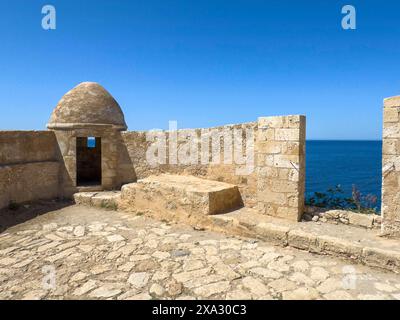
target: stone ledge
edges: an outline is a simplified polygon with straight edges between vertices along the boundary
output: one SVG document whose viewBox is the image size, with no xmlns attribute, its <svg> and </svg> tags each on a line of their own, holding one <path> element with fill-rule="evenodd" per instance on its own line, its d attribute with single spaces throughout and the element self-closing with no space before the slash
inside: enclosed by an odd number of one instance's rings
<svg viewBox="0 0 400 320">
<path fill-rule="evenodd" d="M 214 220 L 225 219 L 226 221 L 228 215 L 231 223 L 230 226 L 236 225 L 240 225 L 246 229 L 246 236 L 254 237 L 281 246 L 287 246 L 317 254 L 336 256 L 373 267 L 377 267 L 397 273 L 400 273 L 400 241 L 391 239 L 380 238 L 377 232 L 373 230 L 369 230 L 347 225 L 319 224 L 309 222 L 295 223 L 280 219 L 269 217 L 267 218 L 248 208 L 244 209 L 220 216 L 213 217 Z M 252 223 L 247 223 L 248 219 L 252 219 Z"/>
<path fill-rule="evenodd" d="M 75 203 L 81 205 L 97 207 L 101 208 L 110 209 L 116 210 L 118 208 L 118 204 L 120 197 L 121 192 L 117 191 L 106 191 L 104 192 L 83 192 L 75 193 L 73 196 Z"/>
<path fill-rule="evenodd" d="M 392 96 L 394 97 L 389 97 L 384 99 L 384 107 L 400 107 L 400 96 Z"/>
</svg>

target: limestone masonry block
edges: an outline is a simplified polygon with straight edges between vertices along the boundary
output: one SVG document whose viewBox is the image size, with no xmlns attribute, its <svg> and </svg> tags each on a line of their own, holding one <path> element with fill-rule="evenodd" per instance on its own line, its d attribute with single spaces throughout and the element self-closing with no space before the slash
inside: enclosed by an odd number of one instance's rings
<svg viewBox="0 0 400 320">
<path fill-rule="evenodd" d="M 385 108 L 396 107 L 400 107 L 400 96 L 395 96 L 391 97 L 384 99 L 384 106 Z"/>
<path fill-rule="evenodd" d="M 299 141 L 300 134 L 300 130 L 298 129 L 276 129 L 275 132 L 275 140 L 280 141 Z"/>
<path fill-rule="evenodd" d="M 132 184 L 124 185 L 121 191 L 121 202 L 123 207 L 128 207 L 132 206 L 137 209 L 150 210 L 172 211 L 177 214 L 200 215 L 207 215 L 223 213 L 241 207 L 243 203 L 237 186 L 231 184 L 203 179 L 192 176 L 162 174 L 157 176 L 151 176 Z"/>
<path fill-rule="evenodd" d="M 257 184 L 257 192 L 258 208 L 261 213 L 296 221 L 299 221 L 303 212 L 304 203 L 305 175 L 305 116 L 296 115 L 295 116 L 263 117 L 258 119 L 258 134 L 256 143 L 257 175 L 258 179 Z"/>
<path fill-rule="evenodd" d="M 33 162 L 29 163 L 0 166 L 0 209 L 8 206 L 10 202 L 21 203 L 42 199 L 49 199 L 56 198 L 59 194 L 59 162 Z"/>
<path fill-rule="evenodd" d="M 399 120 L 399 111 L 400 107 L 385 107 L 384 114 L 384 121 L 385 123 L 394 122 L 398 122 Z"/>
<path fill-rule="evenodd" d="M 383 146 L 382 153 L 385 155 L 395 155 L 400 153 L 400 148 L 398 139 L 392 139 L 388 138 L 383 140 Z"/>
<path fill-rule="evenodd" d="M 400 119 L 399 115 L 400 109 L 400 96 L 384 99 L 384 117 L 383 128 L 382 171 L 382 206 L 381 210 L 382 218 L 382 229 L 383 233 L 391 236 L 400 237 L 400 231 L 400 152 Z"/>
<path fill-rule="evenodd" d="M 400 129 L 398 125 L 398 123 L 390 122 L 384 122 L 383 133 L 383 138 L 400 138 Z"/>
</svg>

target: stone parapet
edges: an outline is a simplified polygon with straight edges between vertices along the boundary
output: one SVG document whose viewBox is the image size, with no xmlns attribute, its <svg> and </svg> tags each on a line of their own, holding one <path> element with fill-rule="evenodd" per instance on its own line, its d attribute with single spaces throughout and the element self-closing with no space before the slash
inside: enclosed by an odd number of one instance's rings
<svg viewBox="0 0 400 320">
<path fill-rule="evenodd" d="M 16 204 L 43 199 L 50 199 L 58 197 L 59 193 L 59 162 L 37 162 L 9 165 L 0 165 L 0 209 L 8 206 L 11 204 Z"/>
<path fill-rule="evenodd" d="M 305 175 L 305 117 L 300 115 L 295 115 L 291 116 L 286 116 L 264 117 L 258 119 L 258 133 L 256 143 L 257 177 L 257 196 L 259 212 L 272 216 L 284 218 L 295 221 L 299 221 L 303 213 L 304 207 Z"/>
<path fill-rule="evenodd" d="M 384 99 L 383 132 L 382 165 L 382 206 L 381 210 L 382 214 L 382 232 L 387 235 L 398 237 L 400 236 L 400 115 L 400 96 Z"/>
</svg>

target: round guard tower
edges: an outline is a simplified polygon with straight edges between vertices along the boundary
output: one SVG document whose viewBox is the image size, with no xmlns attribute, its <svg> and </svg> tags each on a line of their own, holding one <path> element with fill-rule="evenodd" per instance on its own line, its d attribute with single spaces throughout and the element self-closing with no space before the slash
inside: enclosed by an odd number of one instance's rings
<svg viewBox="0 0 400 320">
<path fill-rule="evenodd" d="M 100 85 L 92 82 L 83 82 L 64 95 L 54 110 L 47 126 L 51 130 L 55 132 L 60 151 L 60 157 L 64 164 L 60 184 L 62 195 L 68 197 L 79 191 L 89 191 L 110 190 L 121 187 L 118 176 L 118 163 L 120 132 L 127 129 L 123 113 L 119 105 L 109 92 Z"/>
</svg>

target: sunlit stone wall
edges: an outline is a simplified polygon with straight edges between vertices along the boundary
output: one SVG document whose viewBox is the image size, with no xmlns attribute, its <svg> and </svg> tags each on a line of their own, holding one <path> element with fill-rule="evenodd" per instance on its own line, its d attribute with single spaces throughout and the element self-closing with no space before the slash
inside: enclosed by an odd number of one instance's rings
<svg viewBox="0 0 400 320">
<path fill-rule="evenodd" d="M 258 119 L 258 134 L 256 147 L 257 153 L 257 190 L 258 208 L 261 213 L 294 221 L 299 221 L 303 213 L 304 209 L 305 173 L 305 117 L 298 115 L 287 116 L 262 117 Z"/>
<path fill-rule="evenodd" d="M 382 178 L 382 206 L 381 211 L 383 220 L 382 227 L 383 233 L 394 236 L 400 236 L 400 115 L 400 96 L 384 99 L 383 135 Z"/>
</svg>

